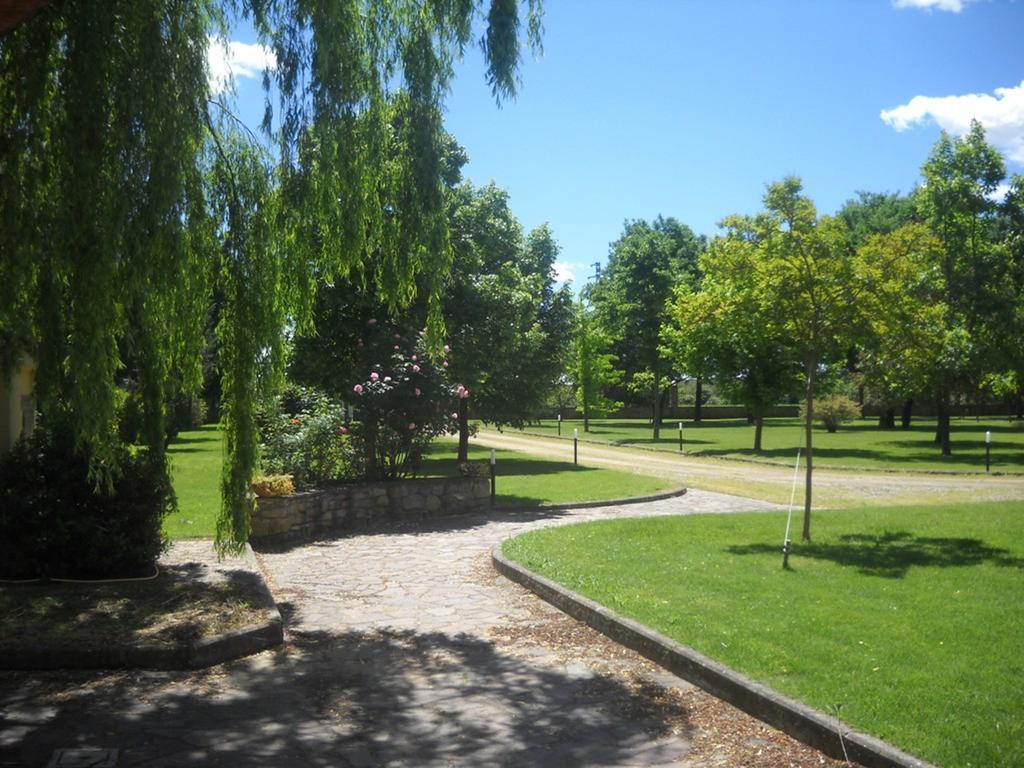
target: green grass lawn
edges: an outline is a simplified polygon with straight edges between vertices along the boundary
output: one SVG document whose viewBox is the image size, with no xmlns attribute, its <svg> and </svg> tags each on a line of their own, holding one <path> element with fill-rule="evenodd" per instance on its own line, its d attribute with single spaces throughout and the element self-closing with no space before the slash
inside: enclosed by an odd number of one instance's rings
<svg viewBox="0 0 1024 768">
<path fill-rule="evenodd" d="M 510 558 L 785 693 L 946 768 L 1024 765 L 1024 504 L 1014 502 L 930 508 L 895 508 L 816 512 L 813 522 L 814 544 L 797 544 L 789 573 L 780 567 L 785 514 L 773 513 L 607 521 L 535 531 L 506 542 L 504 552 Z"/>
<path fill-rule="evenodd" d="M 862 419 L 842 427 L 831 435 L 823 428 L 816 428 L 814 438 L 815 465 L 879 469 L 985 471 L 985 431 L 992 431 L 992 471 L 1024 472 L 1024 422 L 1004 419 L 953 419 L 952 426 L 953 456 L 942 458 L 934 441 L 935 419 L 916 419 L 910 429 L 877 429 L 877 420 Z M 798 447 L 803 444 L 803 425 L 797 418 L 773 418 L 765 421 L 761 452 L 753 452 L 754 427 L 742 419 L 693 421 L 683 421 L 684 452 L 711 457 L 756 459 L 792 464 Z M 664 423 L 658 443 L 652 440 L 650 423 L 644 419 L 622 420 L 591 420 L 590 432 L 584 434 L 581 421 L 567 421 L 562 423 L 562 437 L 571 437 L 573 428 L 579 428 L 580 438 L 629 446 L 648 447 L 678 452 L 678 422 Z M 528 428 L 529 433 L 557 435 L 557 421 L 544 421 Z"/>
<path fill-rule="evenodd" d="M 496 501 L 499 506 L 534 506 L 546 503 L 565 503 L 625 498 L 655 493 L 677 487 L 673 482 L 665 479 L 622 471 L 581 466 L 506 450 L 496 450 L 497 465 Z M 423 474 L 433 476 L 450 476 L 456 474 L 456 442 L 449 440 L 437 440 L 423 462 Z M 470 444 L 469 460 L 473 462 L 489 461 L 490 449 Z"/>
<path fill-rule="evenodd" d="M 671 482 L 660 478 L 619 471 L 579 466 L 509 451 L 498 451 L 497 503 L 502 506 L 534 506 L 545 503 L 561 503 L 623 498 L 658 492 L 674 487 Z M 180 510 L 165 519 L 164 530 L 171 539 L 214 537 L 220 501 L 219 481 L 223 453 L 222 434 L 215 424 L 200 429 L 181 432 L 169 449 L 174 485 Z M 456 442 L 449 440 L 438 440 L 432 447 L 423 464 L 423 475 L 428 476 L 454 476 L 457 472 L 455 464 Z M 489 460 L 490 449 L 470 445 L 471 461 Z"/>
<path fill-rule="evenodd" d="M 215 537 L 216 521 L 220 507 L 220 476 L 223 454 L 223 435 L 218 425 L 207 425 L 198 429 L 181 432 L 168 450 L 173 482 L 178 502 L 178 512 L 168 516 L 164 522 L 164 531 L 170 539 L 209 538 Z"/>
</svg>

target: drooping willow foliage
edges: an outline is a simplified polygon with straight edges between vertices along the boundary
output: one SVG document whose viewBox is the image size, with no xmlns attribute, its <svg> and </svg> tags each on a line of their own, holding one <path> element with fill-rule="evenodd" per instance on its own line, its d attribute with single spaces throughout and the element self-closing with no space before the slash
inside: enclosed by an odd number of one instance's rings
<svg viewBox="0 0 1024 768">
<path fill-rule="evenodd" d="M 130 354 L 143 394 L 148 449 L 162 457 L 165 390 L 170 370 L 190 389 L 199 385 L 204 322 L 213 295 L 218 299 L 224 422 L 228 445 L 218 543 L 222 550 L 239 547 L 248 535 L 248 484 L 259 457 L 252 412 L 260 385 L 280 374 L 283 327 L 308 328 L 316 284 L 347 274 L 374 281 L 394 309 L 411 301 L 419 275 L 430 290 L 451 259 L 443 208 L 441 107 L 452 79 L 453 63 L 477 33 L 488 62 L 487 80 L 497 100 L 514 95 L 522 29 L 519 0 L 110 0 L 57 0 L 28 22 L 0 38 L 0 359 L 5 376 L 23 353 L 38 359 L 37 394 L 45 418 L 67 422 L 101 485 L 114 475 L 116 380 Z M 248 15 L 279 63 L 268 79 L 267 126 L 274 125 L 275 160 L 240 135 L 210 99 L 205 62 L 209 37 L 223 31 L 227 14 Z M 529 0 L 525 10 L 529 43 L 539 43 L 540 0 Z M 439 303 L 430 299 L 433 337 L 441 338 Z"/>
</svg>

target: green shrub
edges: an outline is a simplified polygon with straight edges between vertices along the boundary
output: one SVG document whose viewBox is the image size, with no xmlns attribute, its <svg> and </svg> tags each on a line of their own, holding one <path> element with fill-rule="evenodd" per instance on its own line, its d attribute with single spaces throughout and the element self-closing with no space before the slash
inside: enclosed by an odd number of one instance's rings
<svg viewBox="0 0 1024 768">
<path fill-rule="evenodd" d="M 306 488 L 325 482 L 356 479 L 360 474 L 360 462 L 344 419 L 344 407 L 327 396 L 312 389 L 292 387 L 278 401 L 276 412 L 262 415 L 259 420 L 261 435 L 261 459 L 263 472 L 268 475 L 291 475 L 297 488 Z"/>
<path fill-rule="evenodd" d="M 845 395 L 835 394 L 813 399 L 814 415 L 825 427 L 829 433 L 834 433 L 842 423 L 848 423 L 862 416 L 861 406 Z M 806 402 L 801 407 L 800 414 L 801 418 L 806 418 Z"/>
<path fill-rule="evenodd" d="M 88 478 L 88 460 L 73 450 L 71 440 L 40 428 L 31 439 L 20 441 L 11 452 L 0 458 L 0 578 L 112 578 L 148 575 L 167 543 L 162 534 L 162 519 L 174 506 L 173 490 L 163 464 L 151 460 L 143 450 L 134 455 L 122 447 L 115 458 L 120 470 L 110 492 L 97 488 Z"/>
</svg>

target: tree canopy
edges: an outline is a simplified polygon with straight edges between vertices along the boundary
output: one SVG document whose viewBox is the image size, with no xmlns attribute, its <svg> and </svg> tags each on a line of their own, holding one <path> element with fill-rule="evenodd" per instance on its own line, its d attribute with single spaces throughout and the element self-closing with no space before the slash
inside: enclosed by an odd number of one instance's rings
<svg viewBox="0 0 1024 768">
<path fill-rule="evenodd" d="M 161 453 L 162 389 L 172 366 L 193 389 L 199 384 L 205 310 L 212 290 L 229 297 L 220 321 L 228 455 L 219 543 L 239 547 L 248 533 L 247 484 L 255 466 L 256 444 L 250 421 L 256 385 L 268 368 L 281 370 L 281 335 L 266 330 L 286 315 L 296 327 L 308 327 L 315 283 L 347 274 L 369 258 L 379 259 L 380 292 L 395 307 L 411 300 L 418 275 L 427 275 L 432 337 L 440 339 L 439 285 L 430 283 L 451 260 L 443 202 L 441 106 L 452 80 L 454 64 L 480 20 L 488 83 L 497 99 L 514 96 L 521 50 L 522 10 L 517 0 L 349 0 L 327 4 L 254 0 L 229 5 L 207 0 L 108 0 L 67 0 L 53 4 L 0 39 L 0 203 L 5 225 L 0 231 L 0 317 L 5 375 L 21 353 L 39 359 L 37 387 L 43 419 L 68 423 L 78 449 L 89 456 L 92 476 L 105 483 L 116 473 L 115 393 L 120 341 L 130 333 L 137 346 L 150 449 Z M 262 40 L 273 48 L 279 65 L 271 76 L 278 100 L 277 159 L 240 145 L 225 132 L 222 109 L 210 101 L 205 58 L 210 35 L 223 34 L 228 11 L 250 16 Z M 527 40 L 539 42 L 540 6 L 533 0 L 526 7 Z M 398 123 L 392 120 L 395 99 L 405 103 Z"/>
</svg>

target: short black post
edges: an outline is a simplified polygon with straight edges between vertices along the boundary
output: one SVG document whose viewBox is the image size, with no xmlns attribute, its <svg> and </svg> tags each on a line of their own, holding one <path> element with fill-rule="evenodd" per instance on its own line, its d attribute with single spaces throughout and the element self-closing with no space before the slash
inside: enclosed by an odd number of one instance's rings
<svg viewBox="0 0 1024 768">
<path fill-rule="evenodd" d="M 990 462 L 991 440 L 991 431 L 986 431 L 986 473 L 990 472 Z"/>
<path fill-rule="evenodd" d="M 683 451 L 683 423 L 680 421 L 678 424 L 678 432 L 679 448 L 679 452 L 682 453 Z"/>
<path fill-rule="evenodd" d="M 492 448 L 491 450 L 490 463 L 490 497 L 491 505 L 495 505 L 496 493 L 496 450 Z"/>
<path fill-rule="evenodd" d="M 558 435 L 561 436 L 562 418 L 562 416 L 560 412 L 557 417 Z"/>
<path fill-rule="evenodd" d="M 573 442 L 574 446 L 574 465 L 578 464 L 578 428 L 574 428 Z"/>
</svg>

